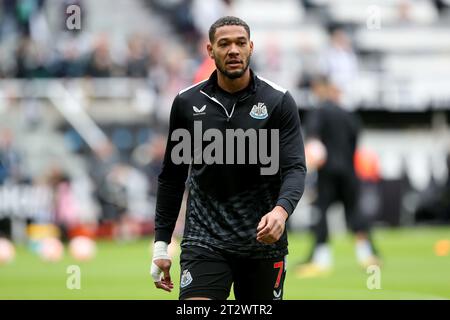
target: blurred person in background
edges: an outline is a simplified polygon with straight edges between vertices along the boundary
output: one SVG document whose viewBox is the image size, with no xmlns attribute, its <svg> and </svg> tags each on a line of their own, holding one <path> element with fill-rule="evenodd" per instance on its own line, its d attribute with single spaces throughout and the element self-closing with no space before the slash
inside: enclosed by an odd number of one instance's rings
<svg viewBox="0 0 450 320">
<path fill-rule="evenodd" d="M 15 60 L 16 58 L 16 72 L 15 76 L 18 78 L 44 78 L 52 76 L 50 72 L 50 66 L 49 51 L 44 44 L 38 42 L 29 37 L 21 37 L 17 46 Z"/>
<path fill-rule="evenodd" d="M 87 66 L 86 75 L 92 77 L 100 77 L 98 78 L 108 77 L 112 76 L 114 69 L 113 63 L 111 57 L 110 50 L 110 46 L 109 39 L 107 34 L 101 34 L 97 36 L 95 41 L 93 50 L 90 55 L 88 59 Z"/>
<path fill-rule="evenodd" d="M 326 75 L 333 84 L 335 86 L 341 91 L 341 96 L 342 102 L 345 107 L 353 107 L 354 101 L 355 86 L 358 78 L 358 59 L 353 49 L 352 43 L 344 29 L 337 26 L 329 26 L 330 42 L 328 48 L 319 56 L 319 70 L 320 74 Z"/>
<path fill-rule="evenodd" d="M 314 168 L 318 170 L 317 195 L 315 206 L 318 210 L 319 217 L 312 229 L 314 237 L 314 243 L 310 254 L 306 262 L 299 265 L 296 271 L 298 277 L 313 277 L 328 273 L 333 265 L 332 253 L 329 243 L 329 232 L 327 224 L 327 211 L 331 204 L 340 200 L 344 206 L 346 219 L 351 229 L 356 234 L 356 253 L 357 261 L 364 267 L 373 264 L 378 264 L 379 260 L 375 249 L 370 238 L 369 223 L 359 212 L 358 205 L 360 185 L 354 167 L 354 156 L 357 143 L 359 128 L 359 122 L 355 116 L 342 108 L 340 100 L 340 91 L 327 77 L 321 76 L 312 81 L 312 89 L 318 100 L 318 108 L 310 112 L 305 124 L 306 138 L 305 150 L 308 168 Z"/>
<path fill-rule="evenodd" d="M 165 146 L 167 138 L 166 136 L 159 133 L 155 133 L 151 140 L 146 147 L 145 158 L 146 162 L 142 169 L 146 174 L 148 178 L 150 195 L 156 197 L 156 193 L 158 182 L 157 178 L 162 169 L 162 165 L 164 157 L 165 150 Z"/>
<path fill-rule="evenodd" d="M 110 141 L 103 141 L 94 151 L 94 157 L 91 164 L 91 176 L 96 186 L 94 195 L 101 208 L 100 225 L 100 236 L 122 240 L 132 240 L 140 235 L 140 230 L 139 223 L 144 221 L 150 209 L 148 205 L 148 197 L 149 183 L 144 172 L 129 165 L 121 159 L 119 151 Z"/>
<path fill-rule="evenodd" d="M 128 40 L 128 53 L 126 63 L 126 76 L 130 77 L 143 78 L 147 76 L 148 69 L 147 65 L 149 58 L 147 54 L 145 42 L 143 36 L 139 34 L 133 34 Z"/>
<path fill-rule="evenodd" d="M 76 37 L 61 41 L 61 43 L 57 49 L 53 60 L 50 65 L 51 73 L 53 77 L 64 78 L 70 78 L 83 77 L 85 70 L 86 58 L 83 57 L 81 48 L 82 46 L 80 39 Z"/>
<path fill-rule="evenodd" d="M 14 145 L 14 137 L 12 132 L 9 128 L 5 128 L 0 130 L 0 186 L 6 183 L 18 183 L 21 177 L 21 157 L 20 153 L 16 149 Z M 0 237 L 4 236 L 9 237 L 11 236 L 11 219 L 8 217 L 4 217 L 0 216 Z"/>
<path fill-rule="evenodd" d="M 15 182 L 19 182 L 22 177 L 21 163 L 22 165 L 22 157 L 20 153 L 17 149 L 14 144 L 14 137 L 13 133 L 10 129 L 6 128 L 0 131 L 0 185 L 8 181 Z"/>
<path fill-rule="evenodd" d="M 149 212 L 150 208 L 148 204 L 148 182 L 144 173 L 137 169 L 124 163 L 121 163 L 114 166 L 107 177 L 109 196 L 108 200 L 118 208 L 117 215 L 114 219 L 115 224 L 114 229 L 114 236 L 118 239 L 124 241 L 136 239 L 140 234 L 140 222 L 144 222 L 146 214 Z"/>
<path fill-rule="evenodd" d="M 77 204 L 74 198 L 71 183 L 71 179 L 61 166 L 55 164 L 49 168 L 44 182 L 50 187 L 53 193 L 54 217 L 53 221 L 59 228 L 61 232 L 61 237 L 63 241 L 67 240 L 70 228 L 78 223 L 77 210 Z"/>
<path fill-rule="evenodd" d="M 117 204 L 119 203 L 118 196 L 123 194 L 123 191 L 119 188 L 116 189 L 109 183 L 108 178 L 110 174 L 120 162 L 120 157 L 117 149 L 111 142 L 105 141 L 94 149 L 94 155 L 90 164 L 90 175 L 97 187 L 95 191 L 95 197 L 101 208 L 101 213 L 100 222 L 105 222 L 109 223 L 118 219 L 119 215 L 125 209 Z"/>
<path fill-rule="evenodd" d="M 218 19 L 222 16 L 226 15 L 230 12 L 230 7 L 228 1 L 220 0 L 210 0 L 206 1 L 202 0 L 192 0 L 190 9 L 194 25 L 201 36 L 207 36 L 210 26 Z"/>
</svg>

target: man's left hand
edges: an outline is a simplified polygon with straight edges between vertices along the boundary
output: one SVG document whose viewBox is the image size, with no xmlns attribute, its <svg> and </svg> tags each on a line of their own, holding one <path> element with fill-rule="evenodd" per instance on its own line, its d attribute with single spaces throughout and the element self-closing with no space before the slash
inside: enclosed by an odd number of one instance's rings
<svg viewBox="0 0 450 320">
<path fill-rule="evenodd" d="M 273 210 L 262 217 L 260 222 L 257 228 L 257 241 L 258 241 L 264 244 L 272 244 L 278 241 L 282 235 L 285 229 L 285 223 L 288 217 L 288 214 L 284 208 L 280 206 L 276 206 Z"/>
</svg>

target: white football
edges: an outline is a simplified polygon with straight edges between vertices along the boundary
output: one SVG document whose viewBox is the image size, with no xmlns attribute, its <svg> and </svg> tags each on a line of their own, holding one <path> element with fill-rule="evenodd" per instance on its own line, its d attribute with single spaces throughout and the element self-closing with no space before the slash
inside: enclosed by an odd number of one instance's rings
<svg viewBox="0 0 450 320">
<path fill-rule="evenodd" d="M 13 261 L 15 257 L 15 248 L 13 244 L 8 239 L 4 238 L 0 238 L 0 265 L 9 263 Z"/>
<path fill-rule="evenodd" d="M 40 244 L 39 250 L 39 254 L 41 258 L 45 261 L 52 262 L 56 262 L 62 259 L 62 258 L 64 254 L 64 247 L 62 243 L 59 239 L 51 237 L 42 240 Z"/>
<path fill-rule="evenodd" d="M 70 241 L 69 246 L 69 251 L 71 255 L 75 260 L 82 261 L 86 261 L 90 260 L 94 258 L 97 250 L 95 241 L 94 241 L 88 237 L 82 236 L 77 236 Z"/>
</svg>

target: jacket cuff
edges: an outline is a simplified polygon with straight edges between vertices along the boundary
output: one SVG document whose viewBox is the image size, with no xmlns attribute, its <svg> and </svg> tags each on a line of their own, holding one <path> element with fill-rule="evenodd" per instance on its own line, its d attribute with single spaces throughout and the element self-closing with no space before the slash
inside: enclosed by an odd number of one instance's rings
<svg viewBox="0 0 450 320">
<path fill-rule="evenodd" d="M 154 242 L 161 241 L 163 241 L 167 243 L 168 244 L 170 244 L 172 236 L 171 232 L 168 231 L 163 229 L 156 229 L 155 232 L 155 238 Z"/>
<path fill-rule="evenodd" d="M 288 214 L 288 216 L 291 216 L 295 208 L 291 203 L 290 201 L 284 198 L 281 198 L 280 200 L 279 198 L 276 204 L 278 206 L 280 206 L 284 208 Z"/>
</svg>

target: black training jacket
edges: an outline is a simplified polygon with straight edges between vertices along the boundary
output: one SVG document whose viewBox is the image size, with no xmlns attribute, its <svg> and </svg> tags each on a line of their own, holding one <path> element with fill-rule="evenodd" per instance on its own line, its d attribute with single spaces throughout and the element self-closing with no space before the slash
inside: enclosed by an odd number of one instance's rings
<svg viewBox="0 0 450 320">
<path fill-rule="evenodd" d="M 324 165 L 320 169 L 320 174 L 345 174 L 354 175 L 354 169 L 353 160 L 357 142 L 360 125 L 358 117 L 353 113 L 346 110 L 342 107 L 330 101 L 323 101 L 317 109 L 313 109 L 308 116 L 305 124 L 306 134 L 313 137 L 320 139 L 326 147 L 328 158 Z"/>
<path fill-rule="evenodd" d="M 296 104 L 289 92 L 275 84 L 256 75 L 251 70 L 251 84 L 232 105 L 227 106 L 219 100 L 216 70 L 209 79 L 181 91 L 174 100 L 171 112 L 169 134 L 162 171 L 159 175 L 155 224 L 155 241 L 170 241 L 181 205 L 187 177 L 189 191 L 182 247 L 192 245 L 218 250 L 240 257 L 261 258 L 279 257 L 288 254 L 286 230 L 279 241 L 270 245 L 261 244 L 256 239 L 256 229 L 260 219 L 277 205 L 281 206 L 291 215 L 303 193 L 306 171 L 304 149 L 299 116 Z M 170 139 L 175 129 L 186 129 L 194 138 L 194 123 L 201 124 L 202 133 L 209 129 L 218 129 L 223 135 L 225 143 L 226 129 L 257 129 L 265 129 L 270 133 L 278 129 L 279 139 L 279 170 L 273 175 L 261 175 L 261 167 L 269 167 L 258 158 L 257 163 L 250 163 L 248 155 L 244 164 L 226 162 L 226 148 L 223 149 L 223 163 L 218 162 L 210 164 L 198 163 L 200 158 L 191 163 L 175 164 L 171 155 L 179 142 Z M 269 155 L 274 154 L 270 147 L 271 138 L 267 138 Z M 211 140 L 202 142 L 202 151 L 209 145 Z M 194 159 L 194 142 L 190 153 Z M 249 140 L 244 149 L 249 152 Z M 235 147 L 234 158 L 238 152 Z"/>
</svg>

